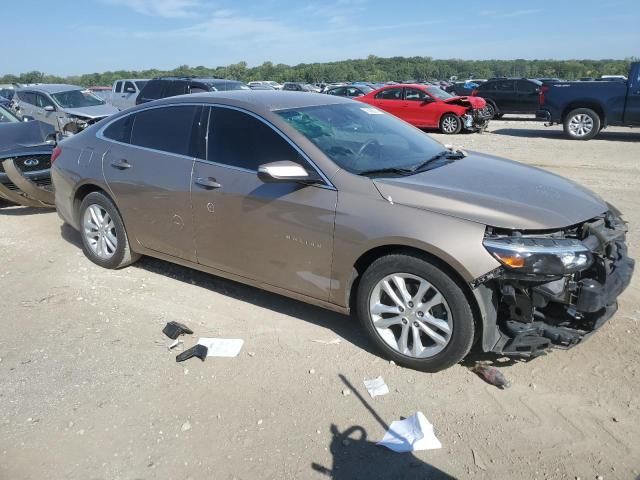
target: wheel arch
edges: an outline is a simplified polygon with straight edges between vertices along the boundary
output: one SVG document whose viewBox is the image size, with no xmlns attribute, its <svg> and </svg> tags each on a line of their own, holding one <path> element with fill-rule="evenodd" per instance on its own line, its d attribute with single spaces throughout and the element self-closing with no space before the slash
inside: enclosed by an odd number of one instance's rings
<svg viewBox="0 0 640 480">
<path fill-rule="evenodd" d="M 566 119 L 567 115 L 572 111 L 576 109 L 582 108 L 591 109 L 599 116 L 602 128 L 606 126 L 606 120 L 607 120 L 604 108 L 601 103 L 595 100 L 591 99 L 587 99 L 583 100 L 576 100 L 569 103 L 564 109 L 562 113 L 561 120 L 563 124 Z"/>
<path fill-rule="evenodd" d="M 360 280 L 368 267 L 379 258 L 392 254 L 402 254 L 423 259 L 433 264 L 445 272 L 462 290 L 472 309 L 475 328 L 474 345 L 479 338 L 483 338 L 485 328 L 480 306 L 477 298 L 469 284 L 455 267 L 445 260 L 421 248 L 399 244 L 389 244 L 374 247 L 362 253 L 353 265 L 353 270 L 350 284 L 346 290 L 347 297 L 346 304 L 352 312 L 356 311 L 355 304 Z"/>
</svg>

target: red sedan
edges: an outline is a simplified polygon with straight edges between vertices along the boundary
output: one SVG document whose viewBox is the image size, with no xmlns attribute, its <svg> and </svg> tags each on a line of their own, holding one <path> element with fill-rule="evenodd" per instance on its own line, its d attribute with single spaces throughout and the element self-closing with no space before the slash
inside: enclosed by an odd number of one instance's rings
<svg viewBox="0 0 640 480">
<path fill-rule="evenodd" d="M 453 96 L 438 87 L 418 84 L 406 84 L 386 86 L 355 99 L 382 109 L 420 128 L 438 128 L 443 134 L 457 134 L 463 129 L 478 131 L 486 128 L 490 117 L 486 107 L 486 101 L 479 97 L 469 97 Z"/>
</svg>

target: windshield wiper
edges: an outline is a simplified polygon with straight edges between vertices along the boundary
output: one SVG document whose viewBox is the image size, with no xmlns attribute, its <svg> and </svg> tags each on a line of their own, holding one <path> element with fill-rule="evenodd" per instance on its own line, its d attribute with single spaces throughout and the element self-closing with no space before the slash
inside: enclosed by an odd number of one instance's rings
<svg viewBox="0 0 640 480">
<path fill-rule="evenodd" d="M 436 161 L 444 158 L 448 160 L 455 160 L 464 158 L 468 155 L 464 151 L 458 150 L 452 150 L 448 149 L 440 152 L 423 162 L 415 166 L 410 168 L 411 172 L 414 173 L 420 171 L 424 169 L 429 165 Z"/>
<path fill-rule="evenodd" d="M 363 176 L 378 174 L 392 173 L 399 175 L 408 175 L 414 173 L 414 170 L 410 168 L 401 168 L 388 167 L 384 168 L 366 170 L 358 173 L 358 175 Z"/>
</svg>

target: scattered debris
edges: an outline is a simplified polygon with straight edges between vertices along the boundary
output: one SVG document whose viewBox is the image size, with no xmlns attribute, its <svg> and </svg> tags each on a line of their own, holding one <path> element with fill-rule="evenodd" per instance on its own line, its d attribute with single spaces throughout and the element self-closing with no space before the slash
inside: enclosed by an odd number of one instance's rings
<svg viewBox="0 0 640 480">
<path fill-rule="evenodd" d="M 181 429 L 182 432 L 185 432 L 191 429 L 192 427 L 189 421 L 187 421 L 182 424 Z"/>
<path fill-rule="evenodd" d="M 486 466 L 482 461 L 479 456 L 474 449 L 471 449 L 472 454 L 474 462 L 475 465 L 482 470 L 486 471 L 487 467 Z"/>
<path fill-rule="evenodd" d="M 348 389 L 343 389 L 342 391 L 342 395 L 345 396 L 349 396 L 351 393 L 352 392 Z"/>
<path fill-rule="evenodd" d="M 336 338 L 331 340 L 325 341 L 326 340 L 321 340 L 315 339 L 317 340 L 312 340 L 313 342 L 328 345 L 337 345 L 341 343 L 341 339 L 340 338 Z"/>
<path fill-rule="evenodd" d="M 237 357 L 245 341 L 241 339 L 204 338 L 200 338 L 198 341 L 198 345 L 204 346 L 208 351 L 207 356 L 226 357 Z"/>
<path fill-rule="evenodd" d="M 396 363 L 392 360 L 390 360 L 389 363 L 391 366 L 396 366 Z"/>
<path fill-rule="evenodd" d="M 176 356 L 176 362 L 181 362 L 193 357 L 199 358 L 203 361 L 207 358 L 208 347 L 198 344 L 183 352 Z M 188 370 L 184 372 L 187 374 Z"/>
<path fill-rule="evenodd" d="M 511 386 L 511 382 L 495 367 L 483 364 L 476 364 L 471 370 L 488 383 L 502 389 L 508 388 Z"/>
<path fill-rule="evenodd" d="M 175 339 L 171 344 L 167 346 L 168 350 L 171 350 L 180 344 L 182 344 L 185 342 L 181 339 Z"/>
<path fill-rule="evenodd" d="M 194 332 L 185 325 L 178 322 L 172 321 L 167 323 L 162 331 L 168 337 L 175 340 L 182 334 L 193 334 Z"/>
<path fill-rule="evenodd" d="M 248 352 L 248 356 L 253 357 L 255 356 L 255 352 Z"/>
<path fill-rule="evenodd" d="M 372 398 L 379 396 L 385 395 L 389 393 L 389 389 L 381 376 L 377 377 L 378 378 L 368 380 L 364 380 L 364 384 Z"/>
<path fill-rule="evenodd" d="M 260 418 L 257 422 L 257 425 L 261 425 L 263 422 L 262 418 L 261 420 Z"/>
<path fill-rule="evenodd" d="M 616 423 L 618 423 L 620 420 L 616 417 L 612 417 L 612 421 Z"/>
<path fill-rule="evenodd" d="M 422 450 L 438 449 L 442 448 L 442 445 L 435 435 L 433 427 L 421 411 L 417 413 L 403 420 L 397 421 L 393 421 L 382 439 L 378 444 L 386 447 L 395 452 L 400 453 Z"/>
<path fill-rule="evenodd" d="M 309 369 L 308 373 L 311 374 L 315 374 L 315 369 L 311 368 L 313 369 Z"/>
</svg>

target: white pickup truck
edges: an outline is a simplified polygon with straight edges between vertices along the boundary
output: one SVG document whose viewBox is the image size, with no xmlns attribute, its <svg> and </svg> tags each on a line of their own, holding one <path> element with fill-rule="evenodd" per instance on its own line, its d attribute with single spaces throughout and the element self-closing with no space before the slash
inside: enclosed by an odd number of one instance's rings
<svg viewBox="0 0 640 480">
<path fill-rule="evenodd" d="M 120 110 L 126 109 L 130 107 L 135 106 L 136 98 L 149 79 L 122 79 L 114 82 L 111 94 L 111 104 Z"/>
</svg>

